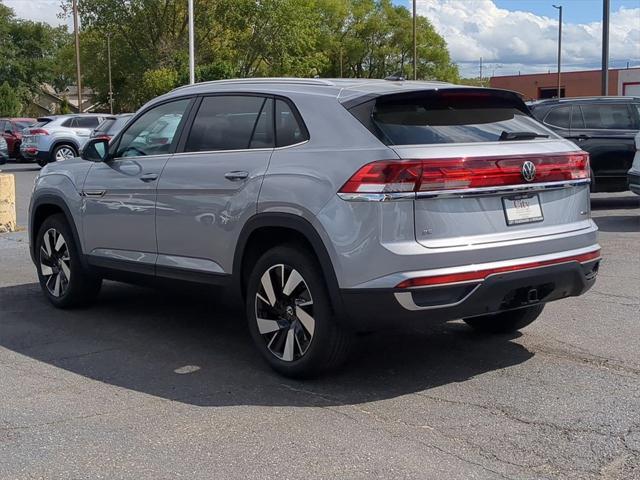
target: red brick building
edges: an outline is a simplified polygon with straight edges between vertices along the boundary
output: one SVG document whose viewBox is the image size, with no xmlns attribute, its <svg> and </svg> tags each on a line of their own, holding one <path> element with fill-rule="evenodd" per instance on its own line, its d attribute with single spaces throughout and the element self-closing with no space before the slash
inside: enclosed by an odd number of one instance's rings
<svg viewBox="0 0 640 480">
<path fill-rule="evenodd" d="M 519 92 L 528 100 L 557 97 L 557 73 L 544 73 L 542 74 L 534 74 L 505 76 L 491 77 L 490 82 L 490 87 L 512 90 Z M 597 96 L 601 94 L 601 70 L 596 70 L 585 71 L 561 72 L 561 92 L 563 97 Z M 640 96 L 640 67 L 625 69 L 610 69 L 609 74 L 609 95 L 618 96 Z"/>
</svg>

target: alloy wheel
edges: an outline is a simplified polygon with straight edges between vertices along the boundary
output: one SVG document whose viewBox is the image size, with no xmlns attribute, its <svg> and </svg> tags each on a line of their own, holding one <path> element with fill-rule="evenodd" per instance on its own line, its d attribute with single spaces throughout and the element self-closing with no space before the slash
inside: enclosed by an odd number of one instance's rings
<svg viewBox="0 0 640 480">
<path fill-rule="evenodd" d="M 271 267 L 262 275 L 255 301 L 255 311 L 258 330 L 268 349 L 274 356 L 281 360 L 290 362 L 300 359 L 308 350 L 313 338 L 315 329 L 315 322 L 313 308 L 313 300 L 308 286 L 302 275 L 295 269 L 285 264 L 278 264 Z"/>
<path fill-rule="evenodd" d="M 40 250 L 40 270 L 42 275 L 45 279 L 45 285 L 49 293 L 55 297 L 60 297 L 64 295 L 69 287 L 71 276 L 70 255 L 68 246 L 62 234 L 54 228 L 50 228 L 44 233 Z"/>
<path fill-rule="evenodd" d="M 62 161 L 74 158 L 76 156 L 74 151 L 70 147 L 66 147 L 64 146 L 59 148 L 56 152 L 55 157 L 56 161 Z"/>
</svg>

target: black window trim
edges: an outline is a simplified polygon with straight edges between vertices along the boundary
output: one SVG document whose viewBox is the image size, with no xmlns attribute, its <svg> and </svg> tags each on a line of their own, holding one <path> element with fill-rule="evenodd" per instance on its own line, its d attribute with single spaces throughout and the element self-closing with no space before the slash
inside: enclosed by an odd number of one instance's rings
<svg viewBox="0 0 640 480">
<path fill-rule="evenodd" d="M 185 155 L 208 154 L 216 153 L 220 154 L 236 152 L 259 151 L 270 151 L 286 149 L 302 145 L 310 141 L 310 135 L 307 127 L 295 104 L 290 98 L 276 94 L 261 92 L 231 91 L 214 92 L 199 94 L 193 104 L 189 115 L 185 122 L 180 134 L 180 138 L 176 146 L 174 155 Z M 214 96 L 258 96 L 274 102 L 273 109 L 274 143 L 274 147 L 248 148 L 244 149 L 224 150 L 198 151 L 185 151 L 186 143 L 198 110 L 204 98 Z M 275 126 L 275 100 L 281 99 L 287 104 L 294 115 L 301 128 L 303 134 L 304 140 L 293 144 L 280 147 L 276 147 L 277 143 L 277 134 Z M 253 137 L 253 132 L 250 141 L 250 143 Z"/>
</svg>

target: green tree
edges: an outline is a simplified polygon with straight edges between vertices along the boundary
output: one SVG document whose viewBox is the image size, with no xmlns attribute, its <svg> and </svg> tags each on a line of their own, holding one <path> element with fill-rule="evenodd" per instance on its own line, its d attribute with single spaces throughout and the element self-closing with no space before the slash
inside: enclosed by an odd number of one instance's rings
<svg viewBox="0 0 640 480">
<path fill-rule="evenodd" d="M 67 95 L 63 96 L 59 106 L 57 110 L 57 114 L 59 114 L 63 115 L 72 113 L 72 110 L 70 102 L 68 100 Z"/>
<path fill-rule="evenodd" d="M 19 116 L 22 110 L 22 107 L 20 99 L 16 92 L 15 88 L 5 81 L 0 86 L 0 116 L 7 117 L 15 117 Z"/>
<path fill-rule="evenodd" d="M 159 68 L 159 69 L 144 71 L 142 82 L 142 101 L 146 101 L 165 93 L 176 87 L 178 80 L 178 73 L 174 70 L 167 68 Z"/>
</svg>

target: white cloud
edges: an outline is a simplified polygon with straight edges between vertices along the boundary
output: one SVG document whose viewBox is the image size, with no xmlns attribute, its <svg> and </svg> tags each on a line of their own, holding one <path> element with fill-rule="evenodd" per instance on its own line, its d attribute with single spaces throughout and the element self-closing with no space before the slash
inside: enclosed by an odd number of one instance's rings
<svg viewBox="0 0 640 480">
<path fill-rule="evenodd" d="M 60 25 L 72 25 L 71 19 L 60 19 L 57 15 L 62 13 L 61 0 L 2 0 L 2 3 L 13 9 L 16 16 L 20 18 L 36 21 L 45 22 L 55 26 Z"/>
<path fill-rule="evenodd" d="M 453 60 L 459 64 L 464 76 L 476 76 L 480 56 L 488 66 L 488 75 L 500 64 L 495 74 L 554 70 L 557 63 L 557 40 L 558 26 L 557 19 L 522 11 L 511 11 L 497 7 L 492 0 L 418 0 L 418 12 L 431 20 L 437 31 L 446 39 Z M 601 62 L 601 21 L 584 24 L 564 23 L 563 28 L 563 69 L 595 68 Z M 612 65 L 629 62 L 633 64 L 640 62 L 640 8 L 621 8 L 611 14 L 610 35 L 610 57 Z"/>
</svg>

